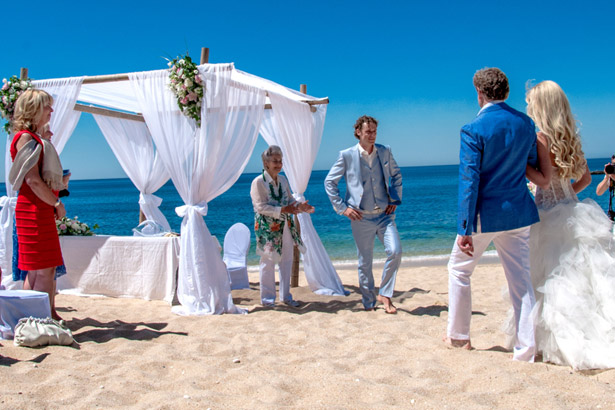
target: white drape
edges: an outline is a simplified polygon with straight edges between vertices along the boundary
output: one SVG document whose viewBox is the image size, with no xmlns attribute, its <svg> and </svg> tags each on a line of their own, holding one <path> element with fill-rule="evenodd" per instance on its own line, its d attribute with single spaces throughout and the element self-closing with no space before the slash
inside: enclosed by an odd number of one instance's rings
<svg viewBox="0 0 615 410">
<path fill-rule="evenodd" d="M 171 228 L 166 218 L 159 209 L 162 199 L 152 194 L 168 181 L 170 176 L 154 146 L 149 130 L 144 122 L 98 115 L 94 115 L 94 118 L 123 169 L 140 192 L 139 204 L 146 218 L 159 224 L 169 233 Z"/>
<path fill-rule="evenodd" d="M 260 131 L 268 145 L 279 145 L 284 155 L 284 171 L 288 179 L 295 198 L 300 201 L 306 200 L 303 196 L 308 183 L 314 161 L 320 145 L 326 113 L 326 105 L 319 105 L 315 113 L 312 113 L 308 104 L 292 100 L 270 91 L 269 96 L 272 106 L 272 110 L 267 110 Z M 347 294 L 337 273 L 313 225 L 309 214 L 302 213 L 298 215 L 301 228 L 301 236 L 306 248 L 306 252 L 303 256 L 305 276 L 311 289 L 314 293 L 326 295 L 343 295 Z"/>
<path fill-rule="evenodd" d="M 73 110 L 77 101 L 83 81 L 83 77 L 73 77 L 71 78 L 33 81 L 35 88 L 44 90 L 51 95 L 54 99 L 53 107 L 54 111 L 51 116 L 50 124 L 50 128 L 53 133 L 52 142 L 59 155 L 73 132 L 79 120 L 81 112 Z"/>
<path fill-rule="evenodd" d="M 80 117 L 80 112 L 73 110 L 81 88 L 83 77 L 68 78 L 49 80 L 33 81 L 34 88 L 44 90 L 54 97 L 53 112 L 50 122 L 50 128 L 54 134 L 52 140 L 57 152 L 61 153 L 66 143 L 72 134 Z M 10 278 L 12 271 L 12 249 L 13 245 L 12 236 L 13 223 L 17 194 L 8 181 L 9 172 L 12 161 L 10 154 L 10 147 L 12 140 L 12 135 L 8 135 L 5 154 L 5 182 L 7 195 L 0 198 L 0 205 L 2 209 L 0 213 L 0 265 L 2 269 L 2 283 L 6 286 L 12 288 L 16 285 Z"/>
<path fill-rule="evenodd" d="M 265 98 L 264 91 L 230 81 L 232 64 L 198 66 L 206 87 L 204 102 L 202 109 L 202 128 L 196 128 L 194 121 L 186 118 L 179 110 L 174 96 L 168 89 L 168 72 L 164 70 L 152 72 L 131 74 L 130 78 L 142 112 L 162 159 L 171 175 L 172 180 L 185 205 L 176 209 L 178 214 L 182 217 L 179 273 L 177 294 L 181 305 L 172 310 L 178 314 L 195 315 L 246 312 L 233 304 L 227 272 L 215 240 L 209 232 L 202 216 L 207 215 L 207 202 L 224 192 L 236 181 L 243 170 L 254 147 L 264 108 Z"/>
</svg>

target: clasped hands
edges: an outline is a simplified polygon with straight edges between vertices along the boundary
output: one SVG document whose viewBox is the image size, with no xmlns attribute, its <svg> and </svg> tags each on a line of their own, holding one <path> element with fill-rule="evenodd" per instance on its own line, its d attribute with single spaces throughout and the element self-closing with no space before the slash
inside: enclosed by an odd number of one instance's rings
<svg viewBox="0 0 615 410">
<path fill-rule="evenodd" d="M 315 208 L 306 201 L 305 202 L 299 203 L 296 202 L 292 204 L 282 207 L 281 212 L 283 213 L 292 214 L 307 213 L 311 214 L 315 212 Z"/>
</svg>

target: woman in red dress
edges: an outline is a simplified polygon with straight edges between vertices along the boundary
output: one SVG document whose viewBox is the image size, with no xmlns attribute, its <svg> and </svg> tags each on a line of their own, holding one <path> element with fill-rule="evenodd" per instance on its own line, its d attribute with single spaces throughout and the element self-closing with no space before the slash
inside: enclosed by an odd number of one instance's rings
<svg viewBox="0 0 615 410">
<path fill-rule="evenodd" d="M 55 310 L 54 276 L 56 267 L 63 264 L 60 244 L 54 219 L 65 216 L 65 208 L 54 191 L 60 186 L 62 174 L 61 165 L 51 144 L 44 145 L 40 135 L 51 117 L 53 98 L 44 91 L 32 89 L 23 93 L 16 102 L 15 114 L 12 123 L 12 129 L 16 132 L 10 148 L 12 158 L 14 162 L 11 171 L 14 188 L 19 190 L 16 208 L 16 223 L 19 248 L 19 268 L 28 272 L 23 289 L 31 289 L 48 293 L 53 318 L 60 319 Z"/>
</svg>

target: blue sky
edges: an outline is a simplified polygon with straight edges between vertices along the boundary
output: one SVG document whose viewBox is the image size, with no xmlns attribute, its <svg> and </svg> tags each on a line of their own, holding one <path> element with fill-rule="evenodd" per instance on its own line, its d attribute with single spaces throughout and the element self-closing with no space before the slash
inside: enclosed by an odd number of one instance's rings
<svg viewBox="0 0 615 410">
<path fill-rule="evenodd" d="M 188 52 L 198 61 L 201 47 L 209 47 L 211 63 L 234 62 L 239 69 L 296 89 L 305 82 L 311 95 L 330 98 L 323 139 L 314 169 L 327 169 L 334 162 L 338 151 L 355 143 L 351 128 L 357 117 L 365 113 L 380 119 L 378 142 L 390 145 L 400 166 L 457 164 L 459 128 L 474 117 L 478 109 L 471 76 L 479 68 L 498 65 L 508 76 L 511 84 L 510 105 L 523 111 L 526 81 L 556 80 L 566 92 L 580 126 L 584 150 L 588 157 L 607 157 L 615 152 L 615 86 L 613 78 L 615 35 L 613 28 L 614 7 L 611 2 L 545 1 L 378 1 L 250 1 L 218 2 L 184 0 L 180 2 L 145 1 L 69 2 L 60 0 L 55 2 L 28 1 L 28 14 L 39 18 L 15 21 L 0 54 L 0 78 L 19 74 L 20 67 L 28 67 L 30 78 L 39 79 L 132 72 L 166 68 L 166 59 Z M 85 113 L 62 154 L 63 166 L 71 169 L 74 179 L 107 178 L 125 176 L 90 114 Z M 266 146 L 261 138 L 246 171 L 260 171 L 259 155 Z M 0 150 L 4 159 L 4 143 Z"/>
</svg>

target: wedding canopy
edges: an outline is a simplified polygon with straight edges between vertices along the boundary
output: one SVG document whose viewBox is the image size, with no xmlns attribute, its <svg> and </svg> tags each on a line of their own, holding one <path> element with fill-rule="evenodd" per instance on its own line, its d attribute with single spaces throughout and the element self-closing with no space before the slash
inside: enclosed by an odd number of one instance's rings
<svg viewBox="0 0 615 410">
<path fill-rule="evenodd" d="M 205 89 L 201 110 L 201 127 L 180 112 L 174 95 L 169 88 L 168 70 L 162 70 L 96 77 L 80 77 L 34 81 L 34 86 L 48 91 L 54 98 L 51 128 L 54 132 L 53 142 L 60 154 L 79 120 L 80 111 L 92 112 L 101 130 L 126 173 L 141 193 L 139 202 L 146 217 L 168 228 L 168 223 L 158 208 L 161 200 L 152 194 L 170 178 L 185 204 L 175 210 L 182 218 L 178 286 L 177 294 L 181 305 L 173 308 L 176 313 L 194 315 L 245 312 L 233 304 L 227 272 L 216 244 L 205 223 L 208 202 L 228 190 L 243 172 L 260 133 L 268 143 L 281 146 L 285 159 L 285 171 L 296 199 L 302 201 L 322 135 L 328 100 L 315 98 L 239 70 L 230 64 L 200 64 L 197 70 Z M 307 249 L 304 259 L 304 269 L 309 286 L 316 294 L 344 295 L 343 286 L 312 224 L 310 215 L 300 214 L 301 234 Z M 4 272 L 10 274 L 12 240 L 11 236 L 16 194 L 7 180 L 6 185 L 7 195 L 0 198 L 0 263 Z M 5 165 L 7 176 L 11 161 L 9 150 L 11 135 L 7 141 Z"/>
</svg>

